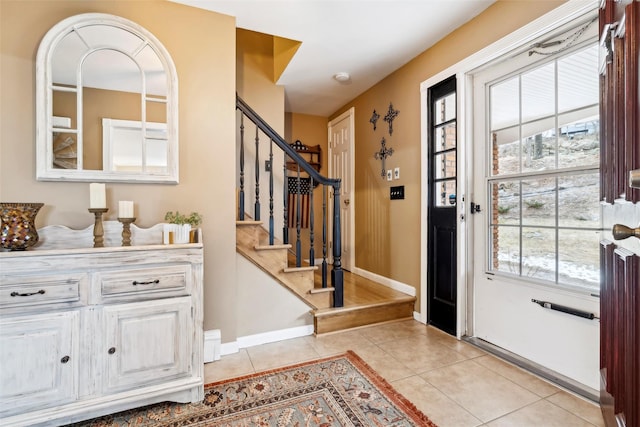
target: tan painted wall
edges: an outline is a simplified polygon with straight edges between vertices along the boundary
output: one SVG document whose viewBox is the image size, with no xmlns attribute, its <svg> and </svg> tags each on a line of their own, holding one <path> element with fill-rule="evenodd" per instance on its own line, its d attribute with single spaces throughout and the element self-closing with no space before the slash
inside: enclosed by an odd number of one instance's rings
<svg viewBox="0 0 640 427">
<path fill-rule="evenodd" d="M 235 169 L 234 111 L 235 99 L 235 19 L 166 1 L 152 0 L 142 2 L 124 1 L 21 1 L 1 0 L 0 5 L 0 94 L 0 201 L 44 202 L 45 206 L 37 216 L 37 227 L 49 224 L 61 224 L 76 228 L 85 228 L 93 223 L 92 216 L 88 213 L 89 187 L 87 183 L 41 182 L 35 181 L 35 57 L 41 39 L 50 28 L 64 18 L 81 13 L 94 12 L 109 13 L 127 18 L 145 27 L 163 43 L 175 62 L 179 83 L 180 179 L 179 185 L 130 184 L 107 184 L 108 219 L 116 219 L 118 200 L 134 200 L 136 205 L 137 225 L 145 227 L 162 221 L 167 210 L 198 211 L 204 216 L 203 226 L 205 252 L 205 329 L 222 329 L 223 341 L 236 340 L 236 307 L 235 216 L 233 203 L 221 203 L 234 199 Z"/>
<path fill-rule="evenodd" d="M 238 95 L 280 135 L 284 137 L 284 88 L 275 84 L 273 80 L 273 36 L 251 31 L 239 29 L 237 33 L 237 77 L 236 81 Z M 255 170 L 255 128 L 249 121 L 245 119 L 245 187 L 246 199 L 245 212 L 254 218 Z M 269 157 L 269 140 L 265 135 L 260 133 L 259 153 L 260 173 L 259 180 L 260 190 L 261 220 L 266 221 L 269 216 L 269 174 L 265 171 L 264 163 Z M 283 170 L 284 157 L 276 146 L 273 150 L 274 187 L 276 191 L 274 195 L 274 206 L 282 206 Z M 275 219 L 275 230 L 282 230 L 283 219 L 279 214 Z"/>
<path fill-rule="evenodd" d="M 497 2 L 475 18 L 457 29 L 382 81 L 335 112 L 330 118 L 334 118 L 351 107 L 355 107 L 355 256 L 356 267 L 390 278 L 415 287 L 420 302 L 420 199 L 421 195 L 420 178 L 422 161 L 420 127 L 420 83 L 539 17 L 563 3 L 563 1 L 515 1 L 508 0 Z M 382 162 L 374 159 L 374 153 L 380 149 L 382 136 L 386 138 L 386 146 L 394 149 L 394 154 L 386 160 L 386 169 L 400 168 L 400 179 L 388 182 L 380 176 Z M 391 102 L 400 113 L 393 123 L 393 134 L 389 136 L 388 125 L 383 120 Z M 405 199 L 390 202 L 388 188 L 393 185 L 405 185 Z M 369 120 L 374 109 L 381 115 L 375 132 Z"/>
</svg>

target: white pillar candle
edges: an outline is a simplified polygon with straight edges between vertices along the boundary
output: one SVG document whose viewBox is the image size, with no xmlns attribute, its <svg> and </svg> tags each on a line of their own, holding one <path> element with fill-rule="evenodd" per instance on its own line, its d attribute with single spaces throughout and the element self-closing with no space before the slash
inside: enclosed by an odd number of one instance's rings
<svg viewBox="0 0 640 427">
<path fill-rule="evenodd" d="M 101 208 L 106 208 L 106 193 L 105 184 L 101 183 L 90 183 L 90 208 L 96 209 Z"/>
<path fill-rule="evenodd" d="M 118 217 L 121 218 L 133 218 L 134 216 L 134 202 L 132 201 L 119 201 L 119 210 Z"/>
</svg>

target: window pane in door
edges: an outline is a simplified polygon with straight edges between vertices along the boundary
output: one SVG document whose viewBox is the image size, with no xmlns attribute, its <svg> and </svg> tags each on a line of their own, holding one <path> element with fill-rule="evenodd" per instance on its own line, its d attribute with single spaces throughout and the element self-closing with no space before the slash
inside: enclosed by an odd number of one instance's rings
<svg viewBox="0 0 640 427">
<path fill-rule="evenodd" d="M 564 112 L 590 105 L 598 104 L 599 100 L 598 55 L 598 44 L 594 45 L 558 61 L 558 104 L 559 112 Z"/>
<path fill-rule="evenodd" d="M 518 225 L 520 222 L 520 181 L 496 181 L 491 184 L 492 204 L 492 211 L 491 222 L 494 224 L 513 224 Z"/>
<path fill-rule="evenodd" d="M 494 226 L 490 228 L 491 250 L 490 269 L 516 275 L 520 275 L 520 228 L 507 226 Z"/>
<path fill-rule="evenodd" d="M 438 154 L 434 156 L 434 170 L 436 179 L 445 178 L 450 178 L 456 176 L 456 151 L 448 152 L 442 154 Z"/>
<path fill-rule="evenodd" d="M 555 114 L 555 63 L 553 62 L 523 74 L 521 78 L 522 92 L 522 122 L 526 122 Z"/>
<path fill-rule="evenodd" d="M 492 165 L 491 176 L 518 173 L 520 172 L 520 126 L 514 126 L 493 132 L 491 136 L 492 142 Z"/>
<path fill-rule="evenodd" d="M 543 228 L 522 227 L 522 276 L 527 277 L 551 281 L 555 281 L 556 261 L 556 245 L 555 230 Z"/>
<path fill-rule="evenodd" d="M 434 108 L 434 112 L 435 122 L 436 125 L 456 118 L 456 93 L 454 92 L 441 99 L 436 100 Z"/>
<path fill-rule="evenodd" d="M 456 182 L 455 178 L 449 180 L 437 182 L 435 185 L 436 197 L 434 197 L 436 207 L 446 207 L 455 206 L 456 202 Z"/>
<path fill-rule="evenodd" d="M 582 174 L 565 176 L 558 179 L 558 214 L 559 226 L 564 227 L 593 228 L 600 228 L 601 207 L 599 202 L 600 194 L 599 174 L 597 173 Z"/>
<path fill-rule="evenodd" d="M 559 232 L 559 274 L 558 281 L 561 283 L 572 284 L 587 288 L 594 292 L 598 292 L 600 279 L 599 249 L 600 231 L 574 230 L 567 230 L 561 229 Z"/>
<path fill-rule="evenodd" d="M 457 123 L 453 122 L 435 129 L 435 139 L 434 152 L 437 152 L 450 149 L 456 147 L 456 124 Z"/>
<path fill-rule="evenodd" d="M 556 168 L 556 151 L 557 141 L 555 129 L 555 117 L 551 117 L 526 124 L 522 126 L 522 166 L 521 171 L 526 172 L 551 170 Z"/>
<path fill-rule="evenodd" d="M 560 131 L 559 135 L 558 166 L 561 168 L 581 166 L 598 166 L 600 161 L 599 117 L 596 106 L 584 109 L 565 114 L 559 116 L 559 121 Z"/>
<path fill-rule="evenodd" d="M 519 76 L 517 76 L 491 86 L 490 91 L 490 129 L 494 130 L 516 125 L 520 120 Z"/>
<path fill-rule="evenodd" d="M 522 221 L 523 225 L 534 225 L 555 226 L 556 188 L 556 178 L 541 178 L 539 179 L 532 179 L 522 180 Z"/>
</svg>

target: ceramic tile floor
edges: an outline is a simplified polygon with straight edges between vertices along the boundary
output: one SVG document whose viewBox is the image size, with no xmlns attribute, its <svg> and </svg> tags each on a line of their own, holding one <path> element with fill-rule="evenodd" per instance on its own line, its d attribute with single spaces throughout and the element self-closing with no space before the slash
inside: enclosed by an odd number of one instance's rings
<svg viewBox="0 0 640 427">
<path fill-rule="evenodd" d="M 503 427 L 507 426 L 522 427 L 532 426 L 541 427 L 604 426 L 600 410 L 596 404 L 565 391 L 542 379 L 438 330 L 415 321 L 409 320 L 318 337 L 308 336 L 243 349 L 235 354 L 224 356 L 218 361 L 205 364 L 205 383 L 235 377 L 352 350 L 356 353 L 440 427 L 461 427 L 472 426 Z"/>
</svg>

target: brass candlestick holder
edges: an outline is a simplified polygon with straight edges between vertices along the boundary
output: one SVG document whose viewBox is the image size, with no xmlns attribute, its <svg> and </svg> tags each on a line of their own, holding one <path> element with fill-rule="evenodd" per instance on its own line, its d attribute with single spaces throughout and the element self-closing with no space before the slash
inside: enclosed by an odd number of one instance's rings
<svg viewBox="0 0 640 427">
<path fill-rule="evenodd" d="M 93 213 L 95 217 L 94 228 L 93 232 L 94 238 L 94 247 L 104 247 L 104 231 L 102 219 L 102 215 L 108 211 L 108 208 L 88 208 L 89 212 Z"/>
<path fill-rule="evenodd" d="M 122 223 L 123 227 L 122 236 L 122 246 L 131 246 L 131 234 L 130 225 L 134 222 L 136 218 L 135 217 L 129 218 L 120 218 L 119 216 L 118 221 Z"/>
</svg>

